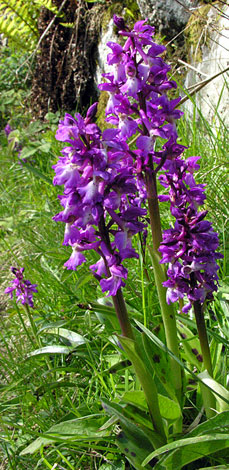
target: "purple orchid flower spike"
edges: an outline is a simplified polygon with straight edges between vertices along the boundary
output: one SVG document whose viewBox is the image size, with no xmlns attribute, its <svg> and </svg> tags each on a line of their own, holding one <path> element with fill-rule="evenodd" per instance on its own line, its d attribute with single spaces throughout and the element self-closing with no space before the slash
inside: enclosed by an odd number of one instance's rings
<svg viewBox="0 0 229 470">
<path fill-rule="evenodd" d="M 25 280 L 23 277 L 24 268 L 21 268 L 11 267 L 11 272 L 15 275 L 15 279 L 11 281 L 12 285 L 13 286 L 10 286 L 5 289 L 5 293 L 10 295 L 11 299 L 13 298 L 13 293 L 15 290 L 16 296 L 16 300 L 17 302 L 21 302 L 22 305 L 27 304 L 32 308 L 34 308 L 33 298 L 33 294 L 37 292 L 37 284 L 31 284 L 30 280 Z"/>
<path fill-rule="evenodd" d="M 126 143 L 126 136 L 132 136 L 138 125 L 130 118 L 126 117 L 117 130 L 107 129 L 102 133 L 98 126 L 91 122 L 96 113 L 97 104 L 90 106 L 85 119 L 77 113 L 74 118 L 67 114 L 60 124 L 56 134 L 57 139 L 68 144 L 62 151 L 62 156 L 54 167 L 56 174 L 53 181 L 55 185 L 65 185 L 64 194 L 59 197 L 64 210 L 55 216 L 54 220 L 66 223 L 64 245 L 72 246 L 72 253 L 69 260 L 65 263 L 65 267 L 70 270 L 75 270 L 86 261 L 85 251 L 94 250 L 98 255 L 98 262 L 89 267 L 93 274 L 99 281 L 103 292 L 108 291 L 108 295 L 114 296 L 125 284 L 128 272 L 122 263 L 124 259 L 138 256 L 132 245 L 132 236 L 145 228 L 145 224 L 138 220 L 145 212 L 136 207 L 136 203 L 132 204 L 132 201 L 138 200 L 138 190 L 133 172 L 133 159 Z M 128 214 L 132 209 L 131 215 L 128 219 Z"/>
<path fill-rule="evenodd" d="M 7 138 L 8 138 L 9 135 L 13 130 L 10 125 L 9 123 L 5 126 L 4 131 Z"/>
<path fill-rule="evenodd" d="M 163 239 L 159 249 L 162 255 L 161 263 L 169 263 L 169 267 L 167 273 L 168 277 L 168 281 L 164 282 L 164 286 L 168 288 L 167 293 L 167 299 L 168 303 L 175 302 L 180 298 L 188 298 L 188 303 L 181 309 L 185 314 L 197 300 L 202 305 L 205 300 L 213 300 L 213 292 L 217 290 L 218 284 L 218 277 L 217 272 L 219 267 L 216 261 L 224 256 L 216 252 L 219 245 L 218 235 L 212 228 L 212 224 L 205 219 L 208 211 L 198 211 L 199 206 L 203 205 L 205 198 L 204 189 L 204 185 L 196 183 L 192 173 L 200 168 L 196 162 L 199 157 L 190 157 L 185 161 L 178 157 L 168 169 L 161 179 L 163 185 L 170 188 L 169 192 L 170 208 L 172 215 L 177 219 L 173 227 L 163 232 Z"/>
</svg>

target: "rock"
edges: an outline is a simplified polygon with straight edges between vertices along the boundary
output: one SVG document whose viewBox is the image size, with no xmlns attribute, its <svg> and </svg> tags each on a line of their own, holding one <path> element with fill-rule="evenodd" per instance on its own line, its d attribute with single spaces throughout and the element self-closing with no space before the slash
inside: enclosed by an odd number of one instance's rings
<svg viewBox="0 0 229 470">
<path fill-rule="evenodd" d="M 165 34 L 168 39 L 173 38 L 186 24 L 193 10 L 198 2 L 194 0 L 137 0 L 137 2 L 143 18 L 147 17 L 160 33 Z"/>
<path fill-rule="evenodd" d="M 118 38 L 116 34 L 115 36 L 113 25 L 114 25 L 113 20 L 113 18 L 111 18 L 107 25 L 105 29 L 102 28 L 100 35 L 100 39 L 98 45 L 98 54 L 97 65 L 95 75 L 95 81 L 97 85 L 102 82 L 102 73 L 107 73 L 112 70 L 112 67 L 107 64 L 107 56 L 111 51 L 111 49 L 107 46 L 107 42 L 111 41 L 112 42 L 118 42 Z"/>
<path fill-rule="evenodd" d="M 213 5 L 207 14 L 206 29 L 203 33 L 207 39 L 201 47 L 201 61 L 196 61 L 197 52 L 194 48 L 191 52 L 191 64 L 196 70 L 190 69 L 186 77 L 185 84 L 185 88 L 191 91 L 194 84 L 210 77 L 225 69 L 229 66 L 229 26 L 228 21 L 229 7 L 223 8 L 223 14 L 219 16 L 219 12 Z M 229 100 L 228 87 L 226 83 L 229 71 L 213 80 L 195 95 L 196 104 L 207 121 L 219 125 L 220 118 L 226 126 L 229 122 L 228 111 Z M 185 108 L 192 116 L 193 110 L 193 104 L 189 99 L 185 104 Z M 217 107 L 218 118 L 215 111 Z"/>
</svg>

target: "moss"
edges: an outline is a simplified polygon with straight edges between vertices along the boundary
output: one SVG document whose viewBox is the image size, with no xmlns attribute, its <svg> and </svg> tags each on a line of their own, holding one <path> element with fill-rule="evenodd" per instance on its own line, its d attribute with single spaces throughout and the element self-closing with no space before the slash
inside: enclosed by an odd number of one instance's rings
<svg viewBox="0 0 229 470">
<path fill-rule="evenodd" d="M 102 22 L 102 29 L 105 30 L 110 20 L 113 16 L 115 14 L 118 16 L 124 16 L 125 19 L 132 27 L 131 22 L 133 22 L 133 23 L 139 19 L 140 19 L 140 11 L 136 1 L 134 0 L 126 0 L 122 2 L 118 1 L 113 1 L 111 5 L 108 6 L 104 12 Z"/>
<path fill-rule="evenodd" d="M 107 92 L 106 91 L 102 91 L 100 94 L 98 102 L 97 115 L 96 114 L 97 119 L 96 120 L 97 124 L 101 129 L 102 131 L 113 126 L 109 124 L 105 121 L 105 110 L 109 96 Z"/>
<path fill-rule="evenodd" d="M 188 53 L 194 55 L 196 61 L 199 62 L 202 60 L 202 53 L 201 46 L 207 45 L 209 40 L 208 31 L 206 26 L 208 21 L 208 14 L 211 8 L 210 4 L 201 7 L 194 11 L 188 21 L 185 34 L 185 39 L 186 49 Z"/>
<path fill-rule="evenodd" d="M 140 19 L 142 19 L 141 16 L 139 8 L 137 2 L 134 0 L 126 0 L 125 3 L 126 10 L 125 13 L 125 19 L 128 20 L 136 21 Z"/>
</svg>

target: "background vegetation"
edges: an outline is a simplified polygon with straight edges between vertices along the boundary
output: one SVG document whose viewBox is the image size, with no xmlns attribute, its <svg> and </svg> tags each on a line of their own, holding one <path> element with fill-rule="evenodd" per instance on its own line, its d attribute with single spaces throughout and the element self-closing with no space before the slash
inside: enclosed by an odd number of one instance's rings
<svg viewBox="0 0 229 470">
<path fill-rule="evenodd" d="M 1 49 L 0 102 L 1 198 L 0 221 L 1 280 L 0 353 L 1 375 L 0 390 L 1 470 L 72 469 L 124 470 L 133 468 L 123 457 L 115 442 L 120 429 L 116 419 L 107 417 L 101 403 L 108 401 L 115 404 L 130 391 L 139 389 L 139 383 L 134 380 L 133 370 L 128 365 L 114 336 L 114 331 L 119 331 L 113 309 L 109 302 L 101 298 L 100 288 L 84 264 L 75 272 L 66 271 L 62 266 L 69 256 L 69 249 L 62 246 L 63 236 L 63 227 L 51 219 L 59 210 L 58 189 L 52 185 L 53 172 L 52 167 L 56 162 L 61 146 L 54 138 L 59 118 L 64 115 L 64 108 L 56 113 L 48 112 L 43 121 L 34 119 L 29 108 L 30 75 L 23 65 L 25 59 L 21 51 L 16 52 L 12 45 Z M 224 254 L 220 271 L 220 287 L 208 319 L 216 375 L 222 385 L 226 386 L 226 349 L 229 339 L 228 319 L 229 315 L 228 303 L 229 297 L 226 274 L 228 206 L 226 174 L 227 170 L 228 132 L 219 115 L 219 124 L 217 128 L 208 123 L 201 114 L 197 108 L 192 120 L 185 115 L 179 124 L 180 143 L 188 146 L 186 155 L 202 155 L 199 182 L 207 183 L 207 206 L 209 218 L 220 235 L 221 250 Z M 155 293 L 153 274 L 149 270 L 149 279 L 145 279 L 143 261 L 141 255 L 138 261 L 128 261 L 129 276 L 125 292 L 130 314 L 156 332 L 163 339 L 160 327 L 159 307 Z M 25 266 L 25 277 L 38 285 L 38 292 L 35 296 L 35 308 L 32 312 L 32 322 L 21 306 L 5 297 L 4 290 L 11 281 L 10 266 Z M 185 425 L 187 431 L 195 419 L 202 420 L 198 385 L 189 378 L 190 382 L 189 392 L 185 408 Z M 199 468 L 215 465 L 226 469 L 225 450 L 198 461 Z M 8 142 L 3 129 L 8 122 L 14 130 Z M 163 211 L 163 227 L 168 227 L 169 211 L 165 204 Z M 31 455 L 22 452 L 33 441 L 37 451 Z M 50 429 L 55 437 L 55 443 L 49 439 L 47 433 Z M 195 416 L 190 415 L 190 406 L 195 402 Z M 197 468 L 195 463 L 183 467 L 188 470 L 193 470 Z M 130 419 L 134 414 L 134 409 L 129 406 L 128 411 Z M 188 325 L 195 332 L 194 322 L 190 318 Z M 46 436 L 46 441 L 35 441 L 39 436 Z M 142 409 L 142 422 L 147 413 Z"/>
</svg>

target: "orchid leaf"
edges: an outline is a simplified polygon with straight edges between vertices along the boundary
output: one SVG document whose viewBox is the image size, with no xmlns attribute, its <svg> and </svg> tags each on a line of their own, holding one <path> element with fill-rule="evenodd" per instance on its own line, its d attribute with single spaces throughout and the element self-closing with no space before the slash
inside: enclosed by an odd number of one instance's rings
<svg viewBox="0 0 229 470">
<path fill-rule="evenodd" d="M 50 444 L 56 442 L 64 442 L 72 439 L 81 441 L 85 441 L 98 440 L 99 437 L 106 437 L 109 433 L 106 431 L 100 431 L 99 429 L 104 422 L 104 417 L 99 414 L 91 415 L 75 419 L 62 422 L 57 424 L 53 426 L 46 432 L 40 437 L 33 442 L 20 453 L 21 456 L 28 454 L 32 454 L 37 451 L 42 447 Z"/>
<path fill-rule="evenodd" d="M 193 365 L 200 371 L 202 370 L 203 360 L 201 352 L 200 344 L 198 338 L 199 337 L 195 337 L 190 329 L 180 321 L 179 321 L 177 325 L 177 326 L 181 339 L 182 346 L 185 354 L 185 358 L 189 363 Z"/>
<path fill-rule="evenodd" d="M 172 442 L 152 452 L 142 463 L 143 467 L 148 464 L 151 460 L 160 456 L 166 453 L 167 455 L 163 459 L 162 468 L 160 462 L 154 467 L 157 470 L 163 468 L 167 470 L 180 470 L 184 465 L 197 460 L 203 456 L 205 456 L 223 449 L 229 449 L 229 434 L 206 434 L 206 435 L 183 439 Z"/>
<path fill-rule="evenodd" d="M 176 401 L 176 397 L 172 383 L 172 375 L 171 370 L 169 364 L 168 355 L 157 347 L 156 344 L 151 341 L 145 333 L 143 333 L 142 336 L 144 348 L 150 362 L 152 368 L 157 377 L 160 381 L 166 391 L 171 398 Z"/>
<path fill-rule="evenodd" d="M 222 412 L 223 411 L 227 411 L 229 408 L 228 404 L 229 402 L 229 391 L 219 383 L 210 376 L 206 370 L 205 371 L 199 374 L 198 376 L 204 384 L 208 386 L 211 389 L 215 396 L 217 403 L 218 407 L 218 411 Z"/>
<path fill-rule="evenodd" d="M 74 347 L 63 346 L 55 345 L 49 345 L 51 346 L 46 346 L 42 348 L 40 348 L 31 352 L 27 355 L 28 358 L 36 356 L 39 356 L 49 354 L 49 355 L 56 354 L 67 354 L 71 353 L 74 349 Z"/>
<path fill-rule="evenodd" d="M 229 411 L 225 411 L 225 412 L 220 413 L 195 427 L 192 431 L 187 434 L 187 437 L 192 437 L 205 434 L 224 432 L 228 431 L 229 427 Z"/>
<path fill-rule="evenodd" d="M 162 416 L 169 420 L 175 420 L 180 417 L 181 411 L 178 403 L 172 400 L 165 396 L 158 394 L 158 398 L 160 411 Z M 147 411 L 148 407 L 147 408 L 147 403 L 143 391 L 131 391 L 125 392 L 122 398 L 123 402 L 129 403 L 143 410 Z"/>
<path fill-rule="evenodd" d="M 196 380 L 200 382 L 198 383 L 203 383 L 203 382 L 200 376 L 201 374 L 196 375 L 193 371 L 186 366 L 183 362 L 172 353 L 162 341 L 147 328 L 141 323 L 139 321 L 135 320 L 135 322 L 159 348 L 168 353 L 176 362 L 180 364 L 180 366 L 190 374 Z M 217 390 L 215 388 L 214 393 L 216 395 L 228 404 L 229 404 L 229 399 L 227 398 L 226 398 L 225 394 L 222 394 Z M 206 380 L 205 382 L 205 386 L 211 390 L 213 390 L 212 389 L 207 382 Z"/>
<path fill-rule="evenodd" d="M 63 338 L 69 342 L 71 346 L 75 346 L 75 347 L 82 344 L 85 344 L 86 341 L 85 338 L 81 335 L 68 329 L 55 327 L 56 328 L 47 328 L 45 331 L 45 333 L 58 336 Z"/>
<path fill-rule="evenodd" d="M 110 403 L 104 400 L 103 401 L 103 406 L 105 410 L 109 415 L 114 416 L 118 419 L 120 423 L 122 428 L 122 432 L 118 435 L 117 439 L 117 443 L 119 447 L 126 457 L 129 462 L 133 465 L 136 470 L 143 470 L 143 467 L 141 465 L 142 460 L 146 457 L 149 448 L 153 448 L 152 442 L 149 439 L 148 435 L 139 427 L 130 420 L 126 418 L 123 412 L 123 408 L 119 405 L 115 403 Z M 154 434 L 155 434 L 152 430 L 152 438 Z"/>
</svg>

